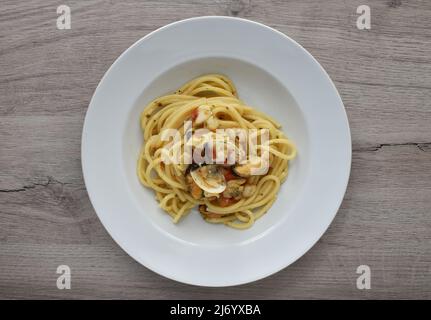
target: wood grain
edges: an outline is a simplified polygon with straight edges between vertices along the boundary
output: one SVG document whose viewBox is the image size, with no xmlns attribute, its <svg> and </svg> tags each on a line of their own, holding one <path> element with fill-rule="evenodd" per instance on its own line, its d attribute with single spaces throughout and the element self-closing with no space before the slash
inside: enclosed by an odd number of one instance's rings
<svg viewBox="0 0 431 320">
<path fill-rule="evenodd" d="M 67 1 L 39 0 L 23 1 L 2 0 L 0 13 L 0 298 L 184 298 L 254 298 L 258 299 L 339 298 L 365 299 L 370 298 L 431 298 L 431 1 L 371 1 L 372 30 L 360 31 L 356 28 L 356 0 L 300 1 L 189 1 Z M 288 268 L 268 278 L 250 284 L 227 289 L 205 288 L 183 285 L 161 277 L 141 266 L 120 249 L 105 231 L 91 206 L 83 182 L 80 164 L 80 143 L 83 120 L 93 92 L 103 74 L 120 53 L 145 34 L 172 21 L 200 15 L 233 15 L 255 20 L 276 28 L 298 41 L 318 59 L 334 81 L 344 101 L 350 121 L 354 149 L 351 178 L 344 202 L 329 230 L 307 254 Z M 72 30 L 56 30 L 56 7 L 65 3 L 72 8 Z M 372 290 L 356 290 L 356 267 L 361 264 L 370 265 L 372 272 Z M 56 266 L 66 264 L 72 268 L 72 290 L 56 289 Z"/>
</svg>

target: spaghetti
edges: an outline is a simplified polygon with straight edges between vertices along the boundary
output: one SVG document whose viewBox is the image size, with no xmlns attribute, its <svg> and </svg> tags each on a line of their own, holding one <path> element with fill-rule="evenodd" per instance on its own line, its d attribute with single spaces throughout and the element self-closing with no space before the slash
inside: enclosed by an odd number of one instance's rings
<svg viewBox="0 0 431 320">
<path fill-rule="evenodd" d="M 188 214 L 193 207 L 199 206 L 199 211 L 206 222 L 223 224 L 238 229 L 247 229 L 268 210 L 275 200 L 281 185 L 288 175 L 289 160 L 296 156 L 296 148 L 280 129 L 280 124 L 268 116 L 243 103 L 238 97 L 234 84 L 225 76 L 217 74 L 209 74 L 197 78 L 187 83 L 175 92 L 158 98 L 148 104 L 141 114 L 140 122 L 143 133 L 144 143 L 138 160 L 137 173 L 142 184 L 154 190 L 159 204 L 172 218 L 175 223 Z M 163 160 L 164 150 L 172 156 L 175 149 L 184 151 L 191 140 L 187 139 L 184 124 L 191 120 L 191 131 L 193 135 L 200 129 L 206 129 L 210 132 L 205 137 L 217 137 L 216 131 L 220 129 L 241 129 L 257 131 L 257 156 L 263 156 L 263 138 L 260 133 L 262 129 L 267 129 L 269 138 L 267 142 L 268 164 L 269 169 L 263 174 L 251 175 L 249 169 L 254 165 L 250 156 L 241 163 L 224 164 L 190 163 L 167 163 Z M 162 138 L 164 129 L 176 129 L 181 135 L 174 148 L 172 143 Z M 180 159 L 185 160 L 186 153 Z M 196 148 L 196 143 L 191 144 Z"/>
</svg>

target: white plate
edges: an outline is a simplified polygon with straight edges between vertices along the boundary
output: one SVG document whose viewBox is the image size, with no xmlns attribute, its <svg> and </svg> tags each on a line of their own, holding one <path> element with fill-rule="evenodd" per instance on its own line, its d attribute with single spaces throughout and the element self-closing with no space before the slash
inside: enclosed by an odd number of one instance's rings
<svg viewBox="0 0 431 320">
<path fill-rule="evenodd" d="M 132 257 L 148 268 L 166 277 L 189 284 L 208 286 L 230 286 L 254 281 L 275 273 L 295 261 L 311 248 L 323 234 L 333 219 L 343 199 L 349 176 L 351 160 L 351 139 L 347 117 L 338 92 L 323 68 L 305 49 L 284 34 L 261 24 L 243 19 L 223 17 L 201 17 L 181 21 L 165 26 L 139 40 L 121 55 L 109 69 L 97 87 L 86 115 L 82 139 L 82 164 L 86 186 L 92 203 L 102 223 L 117 243 Z M 290 173 L 279 194 L 277 200 L 267 213 L 250 229 L 243 231 L 234 230 L 224 226 L 205 223 L 195 211 L 176 225 L 172 224 L 170 217 L 159 208 L 152 191 L 141 186 L 136 175 L 137 158 L 142 142 L 142 136 L 139 126 L 139 115 L 146 103 L 159 96 L 178 88 L 182 84 L 204 73 L 221 73 L 230 77 L 237 87 L 241 99 L 276 118 L 283 126 L 283 130 L 298 146 L 298 156 L 290 165 Z"/>
</svg>

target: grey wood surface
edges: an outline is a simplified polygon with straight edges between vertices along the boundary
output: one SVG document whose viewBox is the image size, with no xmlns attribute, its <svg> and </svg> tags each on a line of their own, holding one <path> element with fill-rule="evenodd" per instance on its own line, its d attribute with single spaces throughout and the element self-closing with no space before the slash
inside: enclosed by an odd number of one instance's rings
<svg viewBox="0 0 431 320">
<path fill-rule="evenodd" d="M 258 299 L 337 298 L 365 299 L 370 298 L 431 298 L 431 1 L 335 0 L 256 1 L 192 0 L 186 1 L 0 0 L 0 298 L 140 298 L 147 299 L 170 298 L 254 298 Z M 83 121 L 91 97 L 101 77 L 120 53 L 144 35 L 170 22 L 199 15 L 234 15 L 262 22 L 294 38 L 318 59 L 334 81 L 342 97 L 349 117 L 354 148 L 351 177 L 344 202 L 329 230 L 307 254 L 288 268 L 270 277 L 250 284 L 229 288 L 205 288 L 180 284 L 157 275 L 138 264 L 117 246 L 100 223 L 89 201 L 83 181 L 80 162 L 80 143 Z M 56 30 L 56 7 L 61 4 L 70 5 L 72 12 L 72 30 Z M 356 285 L 356 267 L 363 264 L 369 265 L 372 273 L 371 290 L 357 290 Z M 356 7 L 367 3 L 371 8 L 371 30 L 361 31 L 356 28 Z M 72 290 L 58 290 L 56 268 L 63 263 L 72 268 Z"/>
</svg>

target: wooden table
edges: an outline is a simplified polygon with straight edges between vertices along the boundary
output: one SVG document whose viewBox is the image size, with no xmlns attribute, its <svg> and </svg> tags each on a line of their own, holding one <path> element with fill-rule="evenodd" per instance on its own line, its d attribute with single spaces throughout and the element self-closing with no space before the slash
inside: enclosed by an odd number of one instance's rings
<svg viewBox="0 0 431 320">
<path fill-rule="evenodd" d="M 199 1 L 152 1 L 1 0 L 0 8 L 0 298 L 204 298 L 215 299 L 228 298 L 261 299 L 320 298 L 431 298 L 431 2 L 427 0 L 397 1 L 369 0 L 360 2 L 371 6 L 371 30 L 358 30 L 356 26 L 358 0 L 238 1 L 211 0 Z M 81 172 L 80 146 L 83 121 L 91 96 L 104 73 L 121 52 L 147 33 L 173 21 L 200 15 L 234 15 L 262 22 L 285 33 L 303 45 L 326 69 L 340 92 L 349 116 L 353 142 L 353 160 L 350 182 L 343 204 L 330 228 L 316 245 L 303 257 L 285 270 L 258 282 L 231 288 L 204 288 L 185 285 L 166 279 L 139 265 L 116 245 L 101 224 L 88 199 Z M 57 30 L 57 6 L 66 3 L 72 9 L 72 29 Z M 72 273 L 72 290 L 58 290 L 56 268 L 63 264 L 70 266 Z M 371 269 L 371 290 L 358 290 L 356 285 L 358 265 L 368 265 Z"/>
</svg>

